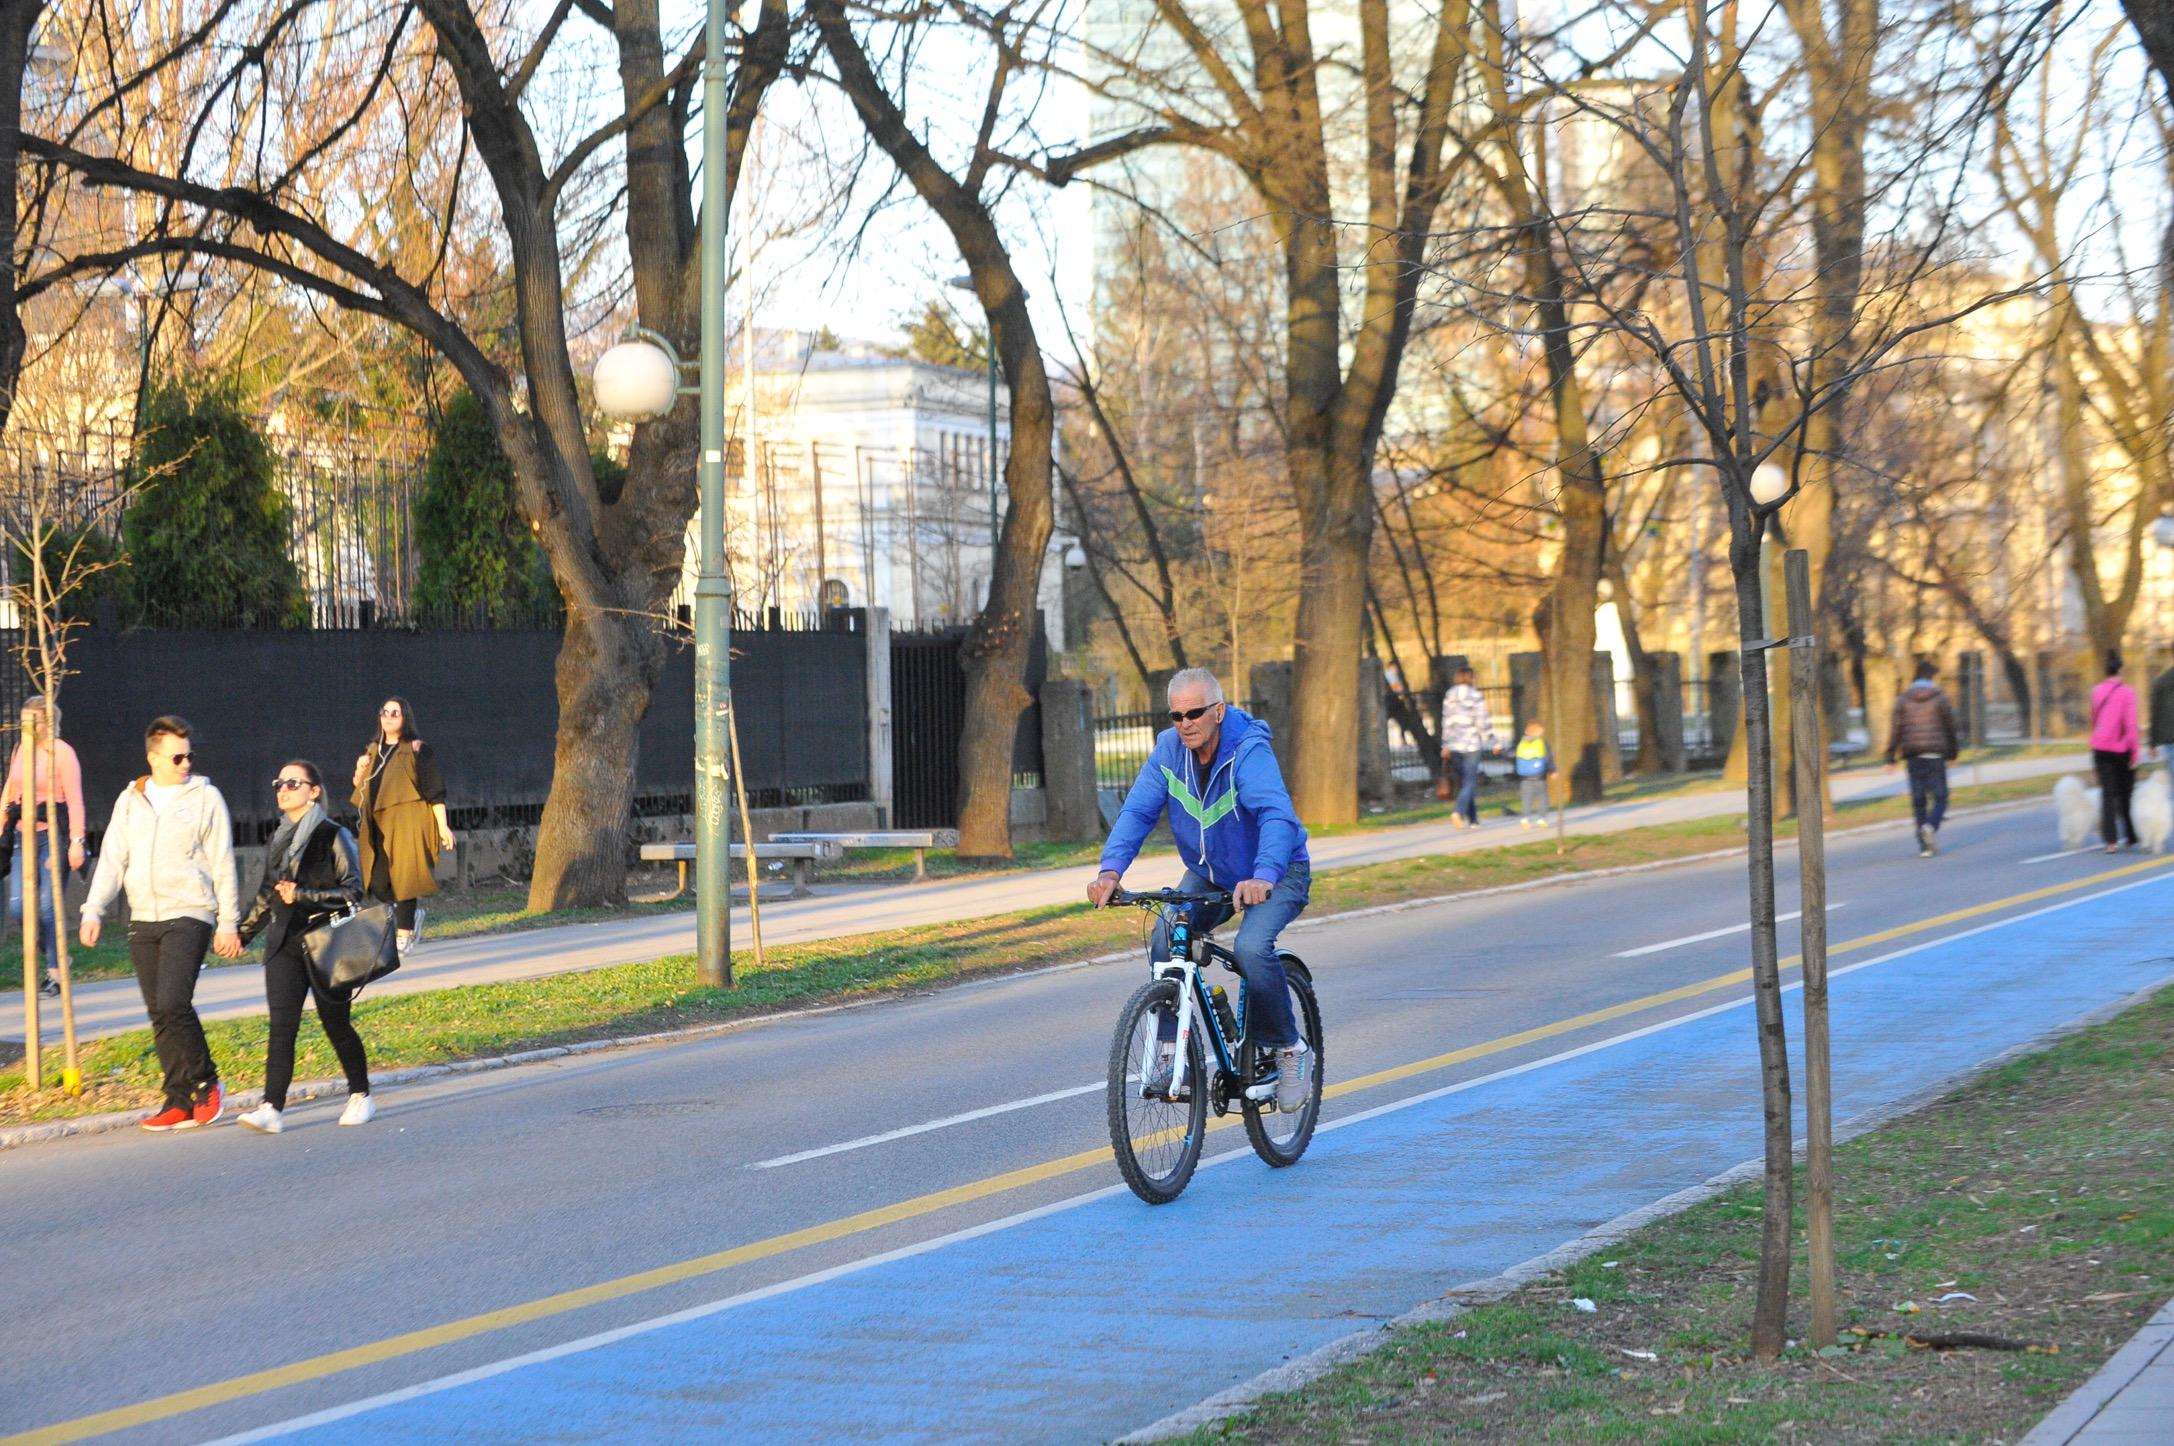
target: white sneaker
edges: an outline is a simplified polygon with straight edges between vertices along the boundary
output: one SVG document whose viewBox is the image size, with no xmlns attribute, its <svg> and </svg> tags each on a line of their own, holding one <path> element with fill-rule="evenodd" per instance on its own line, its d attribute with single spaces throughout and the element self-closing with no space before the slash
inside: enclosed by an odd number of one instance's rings
<svg viewBox="0 0 2174 1446">
<path fill-rule="evenodd" d="M 264 1103 L 238 1117 L 238 1123 L 261 1133 L 280 1134 L 284 1129 L 282 1111 L 268 1103 Z"/>
<path fill-rule="evenodd" d="M 1311 1096 L 1312 1055 L 1301 1039 L 1295 1046 L 1278 1049 L 1275 1053 L 1279 1073 L 1275 1089 L 1276 1108 L 1281 1112 L 1294 1113 L 1303 1108 Z"/>
<path fill-rule="evenodd" d="M 355 1126 L 369 1123 L 374 1117 L 375 1111 L 372 1095 L 365 1094 L 351 1094 L 338 1122 L 341 1126 Z"/>
</svg>

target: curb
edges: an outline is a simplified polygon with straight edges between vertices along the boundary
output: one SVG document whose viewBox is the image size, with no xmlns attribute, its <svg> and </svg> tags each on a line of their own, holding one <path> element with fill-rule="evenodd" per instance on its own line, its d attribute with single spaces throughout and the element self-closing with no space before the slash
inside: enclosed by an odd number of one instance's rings
<svg viewBox="0 0 2174 1446">
<path fill-rule="evenodd" d="M 900 996 L 886 996 L 766 1013 L 679 1030 L 579 1042 L 389 1071 L 373 1077 L 373 1087 L 405 1085 L 607 1051 L 688 1042 L 749 1028 L 890 1002 Z M 1717 861 L 1748 854 L 1748 844 L 1667 859 L 1572 872 L 1508 884 L 1300 918 L 1285 929 L 1286 934 L 1330 924 Z M 0 1128 L 0 1152 L 35 1144 L 134 1128 L 145 1113 L 139 1109 Z M 965 976 L 936 987 L 944 988 L 1138 960 L 1137 951 L 1130 950 L 1022 970 Z M 344 1079 L 326 1078 L 295 1083 L 288 1093 L 292 1104 L 345 1093 Z M 2030 797 L 1951 812 L 1950 819 L 2010 812 L 2044 802 Z M 1871 823 L 1828 833 L 1829 840 L 1910 826 L 1907 819 Z M 229 1106 L 243 1111 L 263 1101 L 261 1088 L 228 1095 Z M 1776 852 L 1795 846 L 1792 838 L 1776 840 Z"/>
<path fill-rule="evenodd" d="M 2167 1302 L 2095 1374 L 2060 1402 L 2017 1446 L 2064 1446 L 2084 1438 L 2100 1412 L 2141 1376 L 2174 1342 L 2174 1300 Z"/>
<path fill-rule="evenodd" d="M 1572 1240 L 1492 1276 L 1466 1283 L 1381 1324 L 1354 1332 L 1118 1439 L 1120 1444 L 1156 1442 L 1186 1436 L 1240 1414 L 1266 1396 L 1299 1390 L 1339 1367 L 1381 1350 L 1395 1330 L 1450 1320 L 1473 1306 L 1496 1302 L 1530 1282 L 1575 1264 L 1650 1224 L 1664 1220 L 1740 1184 L 1763 1178 L 1763 1159 L 1754 1156 L 1706 1180 L 1604 1222 Z M 2076 1017 L 1898 1099 L 1837 1123 L 1833 1137 L 1838 1145 L 1919 1110 L 1993 1070 L 2126 1012 L 2174 982 L 2172 973 L 2120 999 Z M 2057 1409 L 2057 1415 L 2089 1393 L 2128 1347 Z M 2130 1378 L 2124 1376 L 2081 1407 L 2085 1419 Z M 2137 1370 L 2167 1344 L 2157 1337 L 2135 1362 Z M 1793 1158 L 1803 1162 L 1805 1141 L 1796 1141 Z M 2025 1446 L 2049 1446 L 2034 1431 Z M 2069 1438 L 2051 1438 L 2053 1446 Z"/>
</svg>

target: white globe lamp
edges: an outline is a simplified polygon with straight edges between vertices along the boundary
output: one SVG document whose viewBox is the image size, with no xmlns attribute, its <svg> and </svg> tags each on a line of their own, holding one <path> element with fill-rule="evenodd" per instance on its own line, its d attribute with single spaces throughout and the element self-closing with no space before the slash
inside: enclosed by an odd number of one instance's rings
<svg viewBox="0 0 2174 1446">
<path fill-rule="evenodd" d="M 676 360 L 662 347 L 645 339 L 631 338 L 613 345 L 600 357 L 591 375 L 597 407 L 606 415 L 619 420 L 645 421 L 670 412 L 679 391 L 679 370 Z"/>
<path fill-rule="evenodd" d="M 1770 506 L 1780 501 L 1789 492 L 1790 480 L 1787 471 L 1776 463 L 1770 461 L 1760 465 L 1753 473 L 1749 489 L 1752 500 L 1759 506 Z"/>
</svg>

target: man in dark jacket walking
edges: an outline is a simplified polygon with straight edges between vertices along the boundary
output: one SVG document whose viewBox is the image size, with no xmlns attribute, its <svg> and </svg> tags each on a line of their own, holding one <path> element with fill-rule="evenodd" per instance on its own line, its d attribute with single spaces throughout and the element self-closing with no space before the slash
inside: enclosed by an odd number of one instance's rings
<svg viewBox="0 0 2174 1446">
<path fill-rule="evenodd" d="M 2148 742 L 2151 747 L 2162 752 L 2162 757 L 2174 764 L 2174 754 L 2164 750 L 2174 749 L 2174 666 L 2170 666 L 2152 682 L 2149 695 L 2149 713 Z"/>
<path fill-rule="evenodd" d="M 1959 754 L 1959 732 L 1950 700 L 1933 680 L 1937 670 L 1931 661 L 1922 661 L 1917 665 L 1914 682 L 1897 697 L 1893 710 L 1887 759 L 1890 765 L 1906 760 L 1920 857 L 1932 857 L 1936 851 L 1936 837 L 1944 818 L 1948 800 L 1947 764 Z"/>
</svg>

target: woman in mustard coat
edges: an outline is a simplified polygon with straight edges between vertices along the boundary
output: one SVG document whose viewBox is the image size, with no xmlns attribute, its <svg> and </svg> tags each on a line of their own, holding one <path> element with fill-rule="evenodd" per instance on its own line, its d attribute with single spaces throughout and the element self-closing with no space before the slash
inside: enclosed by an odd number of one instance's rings
<svg viewBox="0 0 2174 1446">
<path fill-rule="evenodd" d="M 398 948 L 404 954 L 420 937 L 425 912 L 418 900 L 436 894 L 434 870 L 439 851 L 453 848 L 455 839 L 447 818 L 444 781 L 429 745 L 420 738 L 412 709 L 403 698 L 389 697 L 380 708 L 378 734 L 356 760 L 352 801 L 359 814 L 358 838 L 365 889 L 370 897 L 394 904 Z"/>
</svg>

